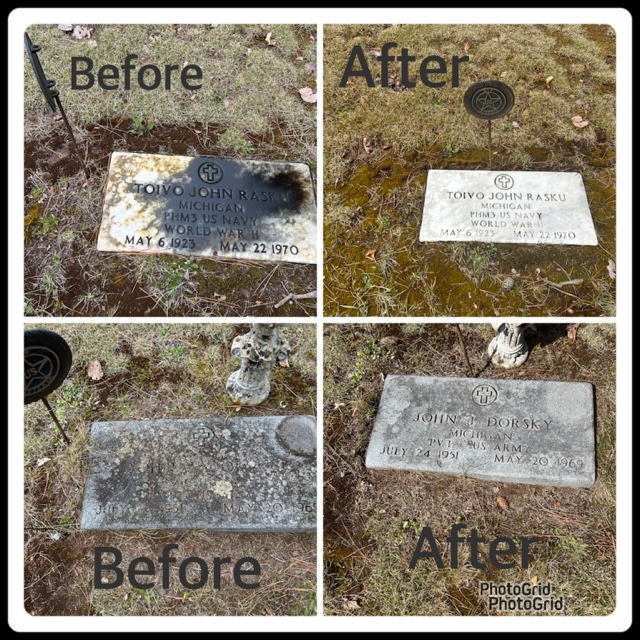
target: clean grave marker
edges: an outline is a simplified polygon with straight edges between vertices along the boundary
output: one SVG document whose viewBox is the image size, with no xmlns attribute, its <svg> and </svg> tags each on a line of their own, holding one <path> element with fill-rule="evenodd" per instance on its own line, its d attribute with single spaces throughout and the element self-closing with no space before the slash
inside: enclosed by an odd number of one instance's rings
<svg viewBox="0 0 640 640">
<path fill-rule="evenodd" d="M 389 375 L 386 379 L 366 458 L 368 468 L 425 471 L 496 481 L 571 487 L 591 487 L 595 481 L 595 433 L 593 387 L 587 383 L 406 376 Z"/>
<path fill-rule="evenodd" d="M 582 178 L 580 173 L 504 171 L 430 170 L 428 176 L 420 237 L 420 241 L 471 241 L 495 243 L 594 245 L 598 244 Z"/>
<path fill-rule="evenodd" d="M 172 253 L 186 255 L 304 263 L 316 263 L 316 204 L 309 166 L 304 164 L 114 152 L 111 157 L 104 199 L 103 215 L 97 246 L 99 251 L 153 253 Z"/>
<path fill-rule="evenodd" d="M 96 422 L 91 429 L 89 470 L 85 489 L 80 529 L 92 530 L 131 529 L 201 529 L 242 532 L 293 532 L 314 531 L 316 527 L 316 420 L 309 416 L 258 417 L 117 422 Z"/>
</svg>

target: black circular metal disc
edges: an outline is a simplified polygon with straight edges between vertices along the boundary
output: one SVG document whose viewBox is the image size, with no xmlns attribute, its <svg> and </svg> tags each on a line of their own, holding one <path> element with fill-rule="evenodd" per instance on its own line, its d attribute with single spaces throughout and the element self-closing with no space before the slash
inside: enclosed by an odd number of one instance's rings
<svg viewBox="0 0 640 640">
<path fill-rule="evenodd" d="M 37 54 L 42 48 L 38 45 L 34 45 L 25 31 L 24 38 L 25 44 L 30 62 L 39 85 L 44 96 L 52 111 L 56 112 L 56 104 L 54 100 L 55 95 L 53 88 L 56 84 L 54 80 L 48 80 L 42 68 Z"/>
<path fill-rule="evenodd" d="M 45 330 L 27 330 L 24 336 L 24 403 L 28 404 L 44 398 L 60 386 L 65 379 L 70 369 L 72 362 L 72 355 L 69 345 L 61 336 L 53 332 Z"/>
<path fill-rule="evenodd" d="M 490 120 L 501 118 L 507 115 L 511 110 L 514 104 L 514 94 L 511 88 L 503 82 L 495 80 L 482 80 L 471 85 L 466 91 L 464 97 L 464 105 L 466 110 L 471 114 L 479 119 Z"/>
</svg>

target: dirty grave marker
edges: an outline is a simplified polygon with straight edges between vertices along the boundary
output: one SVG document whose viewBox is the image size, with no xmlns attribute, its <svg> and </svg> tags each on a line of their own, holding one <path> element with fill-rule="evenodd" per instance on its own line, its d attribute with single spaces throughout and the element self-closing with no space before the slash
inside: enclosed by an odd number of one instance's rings
<svg viewBox="0 0 640 640">
<path fill-rule="evenodd" d="M 95 422 L 91 428 L 89 470 L 85 489 L 80 528 L 86 530 L 140 529 L 203 529 L 226 532 L 293 532 L 316 531 L 316 420 L 309 416 L 261 417 L 107 422 Z"/>
<path fill-rule="evenodd" d="M 310 170 L 306 164 L 115 152 L 111 156 L 104 198 L 103 213 L 97 247 L 99 251 L 149 253 L 165 253 L 186 255 L 302 263 L 316 263 L 316 205 Z"/>
<path fill-rule="evenodd" d="M 595 481 L 595 425 L 593 388 L 589 383 L 408 376 L 390 375 L 386 378 L 366 458 L 368 468 L 434 472 L 494 481 L 570 487 L 591 487 Z"/>
</svg>

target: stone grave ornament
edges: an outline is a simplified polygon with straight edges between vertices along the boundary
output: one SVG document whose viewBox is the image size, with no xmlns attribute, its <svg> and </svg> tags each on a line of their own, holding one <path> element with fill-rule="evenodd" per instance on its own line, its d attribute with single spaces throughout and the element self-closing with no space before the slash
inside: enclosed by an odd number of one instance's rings
<svg viewBox="0 0 640 640">
<path fill-rule="evenodd" d="M 525 330 L 530 326 L 528 323 L 501 323 L 491 323 L 497 334 L 491 341 L 488 347 L 487 351 L 492 363 L 503 368 L 516 368 L 523 365 L 527 359 L 529 354 L 529 348 L 524 337 Z"/>
<path fill-rule="evenodd" d="M 433 170 L 428 171 L 426 192 L 419 238 L 421 242 L 464 241 L 495 243 L 581 245 L 596 246 L 598 242 L 581 174 L 574 172 L 492 171 L 492 153 L 491 126 L 492 120 L 506 116 L 514 106 L 514 93 L 508 85 L 496 80 L 482 80 L 471 85 L 464 94 L 464 107 L 472 116 L 488 121 L 489 170 Z"/>
<path fill-rule="evenodd" d="M 280 334 L 280 327 L 287 325 L 254 323 L 248 333 L 234 338 L 231 348 L 231 355 L 241 358 L 241 367 L 229 376 L 226 386 L 227 393 L 234 403 L 244 406 L 255 406 L 264 401 L 269 395 L 272 370 L 276 363 L 285 361 L 289 358 L 290 348 L 289 343 Z"/>
<path fill-rule="evenodd" d="M 63 337 L 53 331 L 29 329 L 24 332 L 24 405 L 41 400 L 53 420 L 65 443 L 69 445 L 70 441 L 46 397 L 54 391 L 65 381 L 72 364 L 72 353 L 70 347 Z"/>
<path fill-rule="evenodd" d="M 154 254 L 158 253 L 299 263 L 316 263 L 316 210 L 315 195 L 309 166 L 300 163 L 241 160 L 223 158 L 113 152 L 110 159 L 104 198 L 102 219 L 97 246 L 99 251 Z"/>
<path fill-rule="evenodd" d="M 60 100 L 58 89 L 56 87 L 56 81 L 47 78 L 39 59 L 38 54 L 43 48 L 39 45 L 32 43 L 27 32 L 24 32 L 24 39 L 26 50 L 35 76 L 42 92 L 49 106 L 54 113 L 58 109 L 71 140 L 74 152 L 82 167 L 86 177 L 89 178 L 89 173 L 76 142 L 75 137 Z"/>
<path fill-rule="evenodd" d="M 91 428 L 88 478 L 85 487 L 80 525 L 83 530 L 159 529 L 204 529 L 225 532 L 308 532 L 316 530 L 316 421 L 312 416 L 277 416 L 113 422 L 95 422 Z"/>
<path fill-rule="evenodd" d="M 390 375 L 386 378 L 366 457 L 367 468 L 423 471 L 495 481 L 566 487 L 590 487 L 596 482 L 594 388 L 588 383 L 523 380 L 432 377 Z"/>
</svg>

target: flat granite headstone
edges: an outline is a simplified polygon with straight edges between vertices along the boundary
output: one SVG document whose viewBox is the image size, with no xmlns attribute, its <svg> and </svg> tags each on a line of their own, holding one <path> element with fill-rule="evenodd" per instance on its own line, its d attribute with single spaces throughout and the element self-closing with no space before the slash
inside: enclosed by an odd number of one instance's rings
<svg viewBox="0 0 640 640">
<path fill-rule="evenodd" d="M 570 487 L 591 487 L 595 481 L 595 434 L 593 388 L 587 383 L 408 376 L 389 375 L 386 379 L 366 458 L 366 466 L 370 468 L 426 471 L 495 481 Z"/>
<path fill-rule="evenodd" d="M 208 257 L 218 257 L 305 263 L 316 263 L 316 204 L 309 166 L 305 164 L 114 152 L 111 156 L 104 199 L 103 215 L 97 246 L 99 251 L 150 253 L 169 253 Z"/>
<path fill-rule="evenodd" d="M 598 242 L 582 178 L 579 173 L 505 171 L 431 170 L 428 174 L 420 237 L 420 241 L 467 241 L 504 243 L 579 245 L 597 245 Z"/>
<path fill-rule="evenodd" d="M 85 488 L 80 528 L 92 530 L 130 529 L 203 529 L 231 532 L 295 532 L 314 531 L 316 527 L 316 420 L 309 416 L 231 418 L 110 422 L 95 422 L 91 428 L 89 470 Z"/>
</svg>

